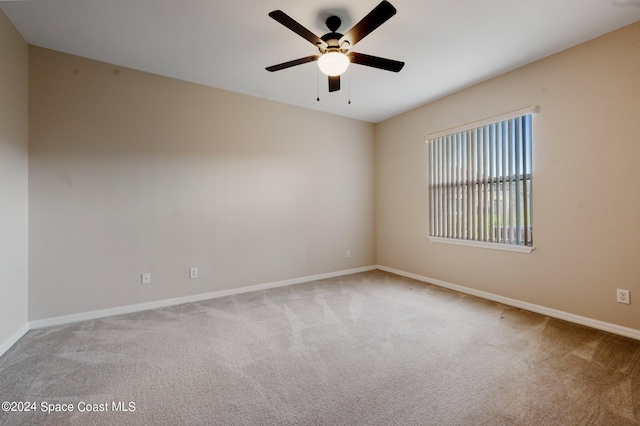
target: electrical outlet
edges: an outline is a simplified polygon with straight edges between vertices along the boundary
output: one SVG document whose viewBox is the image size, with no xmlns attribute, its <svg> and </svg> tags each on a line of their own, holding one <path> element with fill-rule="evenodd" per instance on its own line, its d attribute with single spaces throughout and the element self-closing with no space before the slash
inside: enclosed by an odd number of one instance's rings
<svg viewBox="0 0 640 426">
<path fill-rule="evenodd" d="M 189 271 L 189 278 L 192 279 L 198 278 L 198 268 L 196 267 L 191 267 Z"/>
<path fill-rule="evenodd" d="M 149 273 L 143 273 L 141 276 L 141 284 L 150 284 L 151 282 L 151 274 Z"/>
<path fill-rule="evenodd" d="M 346 257 L 349 258 L 351 257 L 351 250 L 347 250 L 346 253 Z"/>
<path fill-rule="evenodd" d="M 620 303 L 626 304 L 630 304 L 630 294 L 629 290 L 619 289 L 617 289 L 617 302 Z"/>
</svg>

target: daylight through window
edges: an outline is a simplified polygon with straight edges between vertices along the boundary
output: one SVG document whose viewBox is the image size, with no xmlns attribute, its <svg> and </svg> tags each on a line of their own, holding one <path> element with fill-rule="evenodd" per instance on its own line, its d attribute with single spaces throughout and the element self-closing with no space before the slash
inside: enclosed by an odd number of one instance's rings
<svg viewBox="0 0 640 426">
<path fill-rule="evenodd" d="M 514 246 L 533 247 L 532 207 L 531 202 L 532 140 L 532 108 L 528 108 L 499 121 L 481 122 L 456 129 L 449 133 L 443 132 L 428 137 L 430 165 L 430 239 L 466 241 Z"/>
</svg>

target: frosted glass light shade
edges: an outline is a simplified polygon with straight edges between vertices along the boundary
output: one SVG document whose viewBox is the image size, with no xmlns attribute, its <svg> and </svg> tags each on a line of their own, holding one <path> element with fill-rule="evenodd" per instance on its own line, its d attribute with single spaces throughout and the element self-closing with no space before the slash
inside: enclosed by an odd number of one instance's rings
<svg viewBox="0 0 640 426">
<path fill-rule="evenodd" d="M 338 52 L 327 52 L 321 56 L 318 60 L 318 64 L 320 71 L 329 76 L 337 76 L 343 74 L 347 69 L 350 63 L 349 58 L 345 54 Z"/>
</svg>

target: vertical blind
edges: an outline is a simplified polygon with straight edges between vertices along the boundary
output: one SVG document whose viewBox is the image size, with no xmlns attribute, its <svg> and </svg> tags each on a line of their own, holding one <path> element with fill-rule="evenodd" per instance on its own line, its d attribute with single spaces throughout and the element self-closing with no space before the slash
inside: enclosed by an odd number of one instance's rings
<svg viewBox="0 0 640 426">
<path fill-rule="evenodd" d="M 531 113 L 447 134 L 429 139 L 430 236 L 442 238 L 527 246 L 533 245 L 531 216 L 532 120 Z"/>
</svg>

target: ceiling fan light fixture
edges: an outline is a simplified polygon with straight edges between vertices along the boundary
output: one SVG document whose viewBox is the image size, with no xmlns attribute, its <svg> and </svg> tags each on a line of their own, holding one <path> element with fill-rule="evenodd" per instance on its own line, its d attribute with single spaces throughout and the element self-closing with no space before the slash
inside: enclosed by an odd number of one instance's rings
<svg viewBox="0 0 640 426">
<path fill-rule="evenodd" d="M 318 60 L 318 66 L 321 72 L 329 76 L 338 76 L 342 74 L 346 71 L 349 66 L 350 62 L 349 58 L 344 54 L 338 51 L 331 51 L 322 55 Z"/>
</svg>

